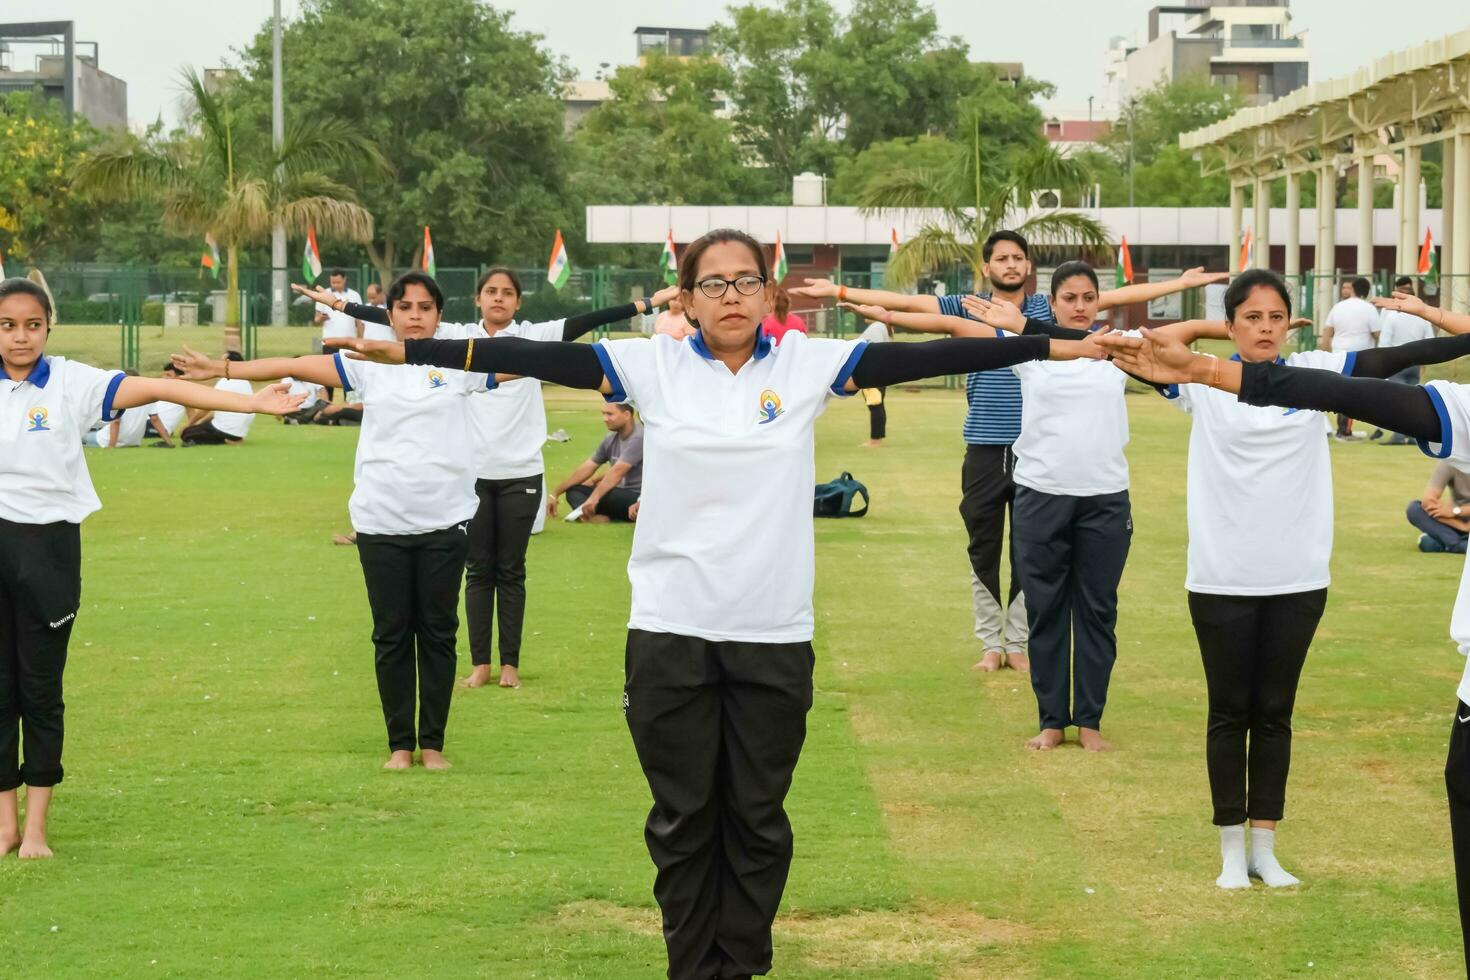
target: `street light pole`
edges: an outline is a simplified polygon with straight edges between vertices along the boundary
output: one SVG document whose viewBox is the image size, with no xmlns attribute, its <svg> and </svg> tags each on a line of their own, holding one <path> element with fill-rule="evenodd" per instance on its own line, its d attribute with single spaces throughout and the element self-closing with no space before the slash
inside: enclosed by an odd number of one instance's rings
<svg viewBox="0 0 1470 980">
<path fill-rule="evenodd" d="M 271 285 L 271 324 L 284 325 L 287 321 L 286 230 L 278 219 L 272 231 L 271 258 L 272 262 Z M 272 121 L 273 148 L 278 155 L 284 142 L 284 122 L 282 76 L 282 43 L 281 0 L 274 0 L 273 38 Z M 275 176 L 278 182 L 284 179 L 284 169 L 278 166 Z"/>
</svg>

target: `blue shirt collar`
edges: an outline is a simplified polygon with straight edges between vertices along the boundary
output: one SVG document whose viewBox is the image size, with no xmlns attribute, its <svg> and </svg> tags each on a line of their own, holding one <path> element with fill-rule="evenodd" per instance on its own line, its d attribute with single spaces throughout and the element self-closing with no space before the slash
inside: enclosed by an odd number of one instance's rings
<svg viewBox="0 0 1470 980">
<path fill-rule="evenodd" d="M 759 360 L 769 354 L 772 348 L 772 341 L 763 329 L 757 328 L 754 352 L 754 359 Z M 690 345 L 698 355 L 708 360 L 714 360 L 714 357 L 703 340 L 702 329 L 697 329 L 695 333 L 687 339 L 686 343 Z"/>
<path fill-rule="evenodd" d="M 39 389 L 45 389 L 51 374 L 48 356 L 41 355 L 24 381 L 32 384 Z"/>
</svg>

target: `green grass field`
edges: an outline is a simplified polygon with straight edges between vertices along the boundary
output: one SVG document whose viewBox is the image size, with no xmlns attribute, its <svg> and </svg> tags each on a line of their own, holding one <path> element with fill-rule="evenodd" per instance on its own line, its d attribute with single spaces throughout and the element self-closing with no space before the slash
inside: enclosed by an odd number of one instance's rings
<svg viewBox="0 0 1470 980">
<path fill-rule="evenodd" d="M 244 447 L 88 453 L 105 509 L 85 523 L 85 594 L 68 665 L 68 774 L 53 811 L 54 862 L 0 861 L 0 945 L 12 976 L 436 976 L 640 978 L 662 975 L 662 952 L 641 825 L 649 801 L 619 709 L 630 529 L 553 524 L 532 543 L 523 690 L 458 690 L 449 729 L 450 773 L 384 774 L 385 739 L 374 685 L 368 611 L 355 552 L 328 543 L 345 525 L 355 430 L 291 428 L 260 418 Z M 1105 728 L 1119 750 L 1093 757 L 1071 746 L 1043 756 L 1021 750 L 1037 719 L 1029 687 L 1012 673 L 978 676 L 958 497 L 961 393 L 892 391 L 888 447 L 861 451 L 867 416 L 859 399 L 833 405 L 819 426 L 818 477 L 850 469 L 874 491 L 874 509 L 864 520 L 818 523 L 817 698 L 790 802 L 798 853 L 776 934 L 776 976 L 797 978 L 1454 977 L 1462 969 L 1441 769 L 1461 660 L 1445 637 L 1461 559 L 1418 554 L 1402 507 L 1420 492 L 1432 464 L 1414 450 L 1335 444 L 1337 535 L 1332 596 L 1298 696 L 1293 780 L 1278 850 L 1303 887 L 1222 894 L 1203 762 L 1204 684 L 1183 598 L 1185 417 L 1152 395 L 1130 395 L 1135 536 L 1121 604 L 1120 651 Z M 548 389 L 549 422 L 574 438 L 546 448 L 553 480 L 589 453 L 599 430 L 595 397 Z M 52 350 L 109 360 L 108 342 L 61 329 Z"/>
</svg>

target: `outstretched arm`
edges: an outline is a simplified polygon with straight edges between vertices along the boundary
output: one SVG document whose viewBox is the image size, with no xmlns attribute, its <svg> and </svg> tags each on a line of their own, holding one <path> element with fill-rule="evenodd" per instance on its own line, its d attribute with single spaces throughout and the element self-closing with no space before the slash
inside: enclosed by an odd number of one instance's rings
<svg viewBox="0 0 1470 980">
<path fill-rule="evenodd" d="M 230 361 L 226 359 L 212 359 L 186 346 L 183 352 L 172 355 L 173 364 L 190 380 L 208 380 L 223 377 L 253 381 L 273 381 L 285 377 L 291 377 L 329 387 L 341 386 L 343 382 L 332 355 L 310 355 L 292 358 L 265 358 L 246 361 Z M 338 338 L 344 340 L 356 338 Z"/>
<path fill-rule="evenodd" d="M 1021 337 L 997 343 L 974 337 L 942 339 L 917 343 L 891 343 L 866 346 L 843 389 L 850 393 L 865 388 L 888 386 L 941 376 L 999 369 L 1034 360 L 1068 360 L 1078 358 L 1098 358 L 1102 354 L 1095 342 L 1055 340 L 1045 337 Z"/>
<path fill-rule="evenodd" d="M 1410 367 L 1446 362 L 1470 354 L 1470 333 L 1446 337 L 1439 337 L 1386 348 L 1372 348 L 1357 352 L 1353 362 L 1352 376 L 1363 378 L 1387 378 Z"/>
<path fill-rule="evenodd" d="M 1436 327 L 1452 334 L 1470 333 L 1470 314 L 1450 312 L 1440 307 L 1431 307 L 1412 293 L 1397 291 L 1391 296 L 1375 298 L 1369 300 L 1375 307 L 1406 312 L 1423 318 Z"/>
<path fill-rule="evenodd" d="M 665 287 L 646 299 L 640 299 L 630 303 L 567 317 L 564 322 L 562 340 L 568 342 L 573 341 L 601 326 L 630 318 L 636 315 L 648 315 L 665 306 L 679 293 L 679 287 L 675 285 Z"/>
<path fill-rule="evenodd" d="M 471 340 L 409 340 L 405 342 L 373 341 L 341 338 L 341 345 L 362 355 L 362 359 L 391 364 L 426 364 L 492 375 L 499 381 L 520 377 L 535 378 L 569 387 L 611 393 L 612 388 L 605 375 L 596 345 L 568 342 L 541 342 L 517 338 L 508 338 L 476 344 Z"/>
<path fill-rule="evenodd" d="M 997 335 L 996 329 L 976 320 L 936 313 L 927 313 L 896 311 L 873 305 L 842 302 L 840 306 L 851 310 L 866 320 L 928 333 L 940 333 L 958 337 L 979 337 L 992 338 Z"/>
<path fill-rule="evenodd" d="M 923 313 L 939 313 L 938 297 L 924 294 L 906 294 L 883 290 L 866 289 L 835 284 L 829 279 L 804 279 L 804 286 L 792 287 L 787 291 L 792 295 L 832 299 L 842 302 L 876 306 L 895 311 Z"/>
<path fill-rule="evenodd" d="M 1168 295 L 1213 283 L 1227 282 L 1231 276 L 1228 272 L 1206 273 L 1201 266 L 1184 271 L 1177 279 L 1131 285 L 1101 292 L 1099 296 L 1099 309 L 1108 309 L 1124 305 L 1146 302 Z"/>
<path fill-rule="evenodd" d="M 169 401 L 201 410 L 282 415 L 298 410 L 305 395 L 287 396 L 288 384 L 273 385 L 249 395 L 206 387 L 181 380 L 137 377 L 126 377 L 121 383 L 113 400 L 114 407 L 125 409 L 137 407 L 156 401 Z"/>
<path fill-rule="evenodd" d="M 335 310 L 346 313 L 358 321 L 372 322 L 385 325 L 389 324 L 388 312 L 386 309 L 365 304 L 349 302 L 329 290 L 318 287 L 301 285 L 292 283 L 291 287 L 294 292 Z M 324 318 L 323 314 L 318 313 L 316 319 L 319 324 Z M 358 337 L 362 336 L 361 322 L 358 323 Z"/>
</svg>

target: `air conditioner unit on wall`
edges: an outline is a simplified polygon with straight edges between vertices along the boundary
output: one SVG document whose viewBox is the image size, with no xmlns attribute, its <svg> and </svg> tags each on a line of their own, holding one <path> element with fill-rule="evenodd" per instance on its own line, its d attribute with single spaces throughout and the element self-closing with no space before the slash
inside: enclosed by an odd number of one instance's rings
<svg viewBox="0 0 1470 980">
<path fill-rule="evenodd" d="M 1062 206 L 1062 193 L 1060 189 L 1041 189 L 1033 192 L 1031 204 L 1034 210 L 1056 210 Z"/>
</svg>

